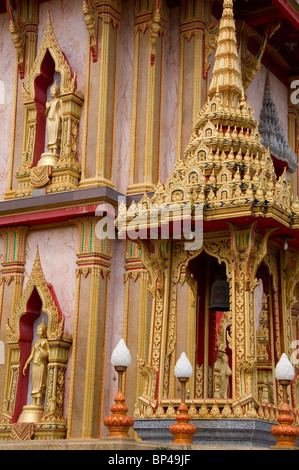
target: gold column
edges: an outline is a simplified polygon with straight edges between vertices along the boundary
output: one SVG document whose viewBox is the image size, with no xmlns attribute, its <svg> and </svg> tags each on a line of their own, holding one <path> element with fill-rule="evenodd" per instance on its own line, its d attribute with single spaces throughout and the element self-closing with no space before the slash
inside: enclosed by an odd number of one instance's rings
<svg viewBox="0 0 299 470">
<path fill-rule="evenodd" d="M 82 155 L 82 176 L 80 188 L 91 187 L 98 185 L 105 185 L 113 187 L 114 146 L 115 126 L 115 109 L 117 74 L 117 61 L 121 6 L 120 0 L 110 0 L 106 1 L 99 1 L 96 6 L 89 2 L 83 1 L 83 11 L 89 34 L 87 60 L 85 97 L 86 101 L 84 120 L 84 135 Z"/>
<path fill-rule="evenodd" d="M 141 248 L 141 260 L 143 264 L 148 270 L 150 279 L 148 288 L 151 292 L 153 297 L 151 311 L 151 321 L 150 328 L 147 367 L 157 374 L 157 398 L 159 401 L 163 398 L 167 397 L 169 382 L 169 370 L 173 349 L 175 343 L 174 336 L 171 340 L 168 330 L 171 329 L 174 334 L 172 320 L 169 320 L 169 305 L 170 301 L 169 296 L 171 281 L 170 265 L 172 246 L 171 242 L 167 240 L 152 240 L 152 246 L 150 249 L 147 243 L 142 241 Z M 155 388 L 152 393 L 155 394 Z"/>
<path fill-rule="evenodd" d="M 108 291 L 110 275 L 111 241 L 107 239 L 101 241 L 96 235 L 98 216 L 76 219 L 79 232 L 79 242 L 77 254 L 77 292 L 73 344 L 73 361 L 71 379 L 68 425 L 68 437 L 75 438 L 98 438 L 99 436 L 103 419 L 102 412 L 104 390 L 103 385 L 105 366 L 106 330 Z"/>
<path fill-rule="evenodd" d="M 37 48 L 37 41 L 39 18 L 39 9 L 37 0 L 29 0 L 25 1 L 20 1 L 20 14 L 21 20 L 25 28 L 27 41 L 26 39 L 25 58 L 25 74 L 27 77 L 29 73 L 35 60 Z"/>
<path fill-rule="evenodd" d="M 148 273 L 141 261 L 140 249 L 137 243 L 127 241 L 126 257 L 125 290 L 124 327 L 123 337 L 131 353 L 132 358 L 140 357 L 147 362 L 149 333 L 149 325 L 150 321 L 148 313 L 150 310 L 150 294 L 148 290 Z M 129 414 L 134 413 L 135 405 L 138 404 L 138 398 L 142 395 L 144 388 L 144 377 L 133 367 L 129 367 L 126 372 L 126 403 L 129 408 Z"/>
<path fill-rule="evenodd" d="M 165 29 L 165 0 L 139 1 L 135 0 L 135 36 L 133 90 L 130 171 L 130 182 L 127 194 L 142 193 L 153 190 L 160 177 L 160 145 L 162 106 L 162 87 Z"/>
<path fill-rule="evenodd" d="M 195 121 L 196 117 L 206 100 L 206 89 L 207 85 L 206 80 L 206 51 L 205 44 L 210 41 L 207 27 L 211 17 L 211 1 L 202 2 L 201 0 L 183 0 L 181 3 L 180 28 L 180 53 L 178 104 L 178 125 L 177 148 L 177 159 L 181 159 L 190 139 Z"/>
<path fill-rule="evenodd" d="M 22 97 L 22 85 L 29 73 L 36 57 L 37 39 L 39 16 L 38 0 L 30 0 L 22 1 L 18 0 L 16 11 L 8 10 L 10 21 L 10 29 L 16 50 L 16 58 L 13 103 L 11 130 L 11 136 L 8 173 L 7 190 L 5 195 L 5 199 L 10 199 L 14 196 L 17 183 L 15 176 L 16 169 L 20 167 L 22 155 L 23 137 L 24 108 Z M 22 123 L 22 125 L 17 124 Z"/>
<path fill-rule="evenodd" d="M 16 308 L 20 298 L 21 298 L 24 274 L 26 237 L 28 232 L 28 227 L 20 226 L 14 227 L 4 228 L 0 230 L 0 234 L 3 239 L 3 248 L 2 265 L 0 283 L 0 340 L 6 343 L 6 327 L 7 321 Z M 4 391 L 4 384 L 9 382 L 5 378 L 5 365 L 0 365 L 0 403 L 3 403 Z M 9 363 L 7 356 L 4 362 Z M 7 355 L 8 351 L 6 347 L 5 356 Z"/>
<path fill-rule="evenodd" d="M 233 388 L 235 394 L 232 399 L 236 400 L 246 396 L 254 396 L 254 385 L 256 381 L 255 344 L 254 319 L 253 315 L 254 291 L 251 287 L 251 274 L 256 232 L 256 222 L 249 226 L 237 227 L 229 223 L 229 227 L 231 236 L 231 249 L 234 262 L 231 267 L 233 288 L 232 291 L 232 306 L 233 338 L 235 365 L 233 372 L 235 384 Z"/>
<path fill-rule="evenodd" d="M 297 302 L 294 298 L 294 284 L 298 278 L 298 255 L 295 257 L 293 269 L 290 269 L 291 260 L 289 253 L 284 250 L 280 250 L 279 255 L 279 270 L 281 290 L 281 313 L 280 311 L 282 330 L 280 340 L 282 352 L 286 353 L 288 356 L 292 353 L 291 344 L 292 340 L 291 323 L 291 312 L 293 305 Z"/>
</svg>

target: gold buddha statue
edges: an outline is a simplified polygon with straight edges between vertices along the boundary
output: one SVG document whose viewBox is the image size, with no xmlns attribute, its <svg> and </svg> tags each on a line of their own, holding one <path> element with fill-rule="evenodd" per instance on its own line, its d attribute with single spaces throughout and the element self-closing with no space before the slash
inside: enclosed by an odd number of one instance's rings
<svg viewBox="0 0 299 470">
<path fill-rule="evenodd" d="M 59 152 L 61 139 L 61 107 L 60 88 L 55 81 L 53 86 L 51 87 L 50 92 L 52 100 L 47 100 L 46 105 L 47 128 L 48 144 L 48 150 L 58 156 Z"/>
<path fill-rule="evenodd" d="M 62 101 L 60 97 L 60 88 L 55 80 L 55 83 L 51 86 L 50 90 L 51 100 L 48 99 L 46 102 L 46 109 L 45 114 L 47 119 L 46 122 L 46 129 L 48 141 L 47 143 L 48 151 L 42 154 L 37 166 L 49 165 L 53 166 L 58 163 L 60 147 L 61 143 L 61 137 L 62 105 Z"/>
<path fill-rule="evenodd" d="M 33 399 L 32 405 L 26 405 L 23 409 L 18 421 L 21 422 L 38 422 L 43 415 L 44 411 L 44 408 L 41 403 L 46 392 L 47 380 L 47 370 L 49 350 L 48 341 L 46 335 L 47 331 L 47 327 L 43 319 L 37 328 L 37 335 L 39 339 L 34 342 L 29 358 L 27 360 L 22 373 L 25 375 L 29 365 L 32 361 L 31 370 L 31 376 L 32 386 L 31 395 Z"/>
</svg>

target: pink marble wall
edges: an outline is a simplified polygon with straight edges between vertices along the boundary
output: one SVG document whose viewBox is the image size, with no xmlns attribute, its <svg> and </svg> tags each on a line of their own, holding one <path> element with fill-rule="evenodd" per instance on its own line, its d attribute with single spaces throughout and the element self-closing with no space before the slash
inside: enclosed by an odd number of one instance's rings
<svg viewBox="0 0 299 470">
<path fill-rule="evenodd" d="M 161 160 L 161 181 L 164 183 L 174 170 L 174 165 L 176 157 L 178 118 L 178 103 L 179 69 L 179 28 L 180 8 L 179 7 L 168 10 L 167 27 L 165 46 L 164 69 L 163 87 L 162 118 Z"/>
<path fill-rule="evenodd" d="M 15 59 L 15 50 L 9 29 L 9 22 L 7 14 L 0 14 L 0 52 L 1 56 L 0 65 L 0 121 L 1 125 L 0 140 L 0 200 L 3 200 L 7 187 L 7 183 L 9 159 L 10 145 L 12 116 L 14 81 Z"/>
<path fill-rule="evenodd" d="M 24 283 L 25 286 L 31 272 L 36 253 L 36 248 L 38 247 L 43 270 L 46 280 L 53 285 L 58 300 L 65 318 L 65 331 L 71 335 L 73 331 L 73 325 L 75 305 L 76 281 L 75 274 L 76 266 L 76 254 L 78 242 L 78 233 L 77 228 L 73 227 L 31 232 L 29 232 L 26 243 L 26 257 Z"/>
<path fill-rule="evenodd" d="M 271 94 L 277 110 L 280 122 L 287 138 L 288 135 L 288 89 L 281 81 L 270 72 L 269 74 Z M 254 111 L 255 118 L 259 121 L 263 103 L 264 92 L 268 69 L 262 64 L 253 81 L 249 86 L 246 92 L 249 101 Z"/>
<path fill-rule="evenodd" d="M 116 379 L 116 374 L 112 365 L 111 364 L 111 355 L 113 350 L 121 338 L 123 338 L 123 324 L 124 306 L 125 294 L 124 273 L 125 275 L 124 261 L 126 246 L 126 242 L 124 241 L 112 240 L 112 249 L 113 257 L 111 261 L 111 276 L 109 284 L 109 293 L 107 315 L 106 352 L 106 358 L 104 386 L 104 403 L 103 416 L 110 415 L 110 407 L 114 402 L 114 398 L 117 392 L 118 383 Z M 107 435 L 107 428 L 102 424 L 102 430 L 103 436 Z M 136 358 L 134 358 L 135 363 L 136 365 Z"/>
<path fill-rule="evenodd" d="M 115 187 L 121 192 L 125 194 L 129 183 L 130 156 L 131 144 L 132 100 L 133 73 L 134 57 L 134 0 L 127 0 L 126 5 L 123 9 L 119 36 L 118 59 L 117 84 L 116 107 L 115 130 L 115 142 L 114 177 Z"/>
</svg>

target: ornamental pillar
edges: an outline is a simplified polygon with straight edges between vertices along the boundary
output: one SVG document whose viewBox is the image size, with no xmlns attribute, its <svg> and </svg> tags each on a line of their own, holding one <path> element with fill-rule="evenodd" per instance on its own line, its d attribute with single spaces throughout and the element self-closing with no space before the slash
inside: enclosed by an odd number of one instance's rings
<svg viewBox="0 0 299 470">
<path fill-rule="evenodd" d="M 37 0 L 28 0 L 24 2 L 21 0 L 21 20 L 25 28 L 27 40 L 26 41 L 25 57 L 25 61 L 26 77 L 30 72 L 32 67 L 36 56 L 37 46 L 37 41 L 39 18 L 39 9 Z"/>
<path fill-rule="evenodd" d="M 144 375 L 146 382 L 145 388 L 147 391 L 142 404 L 146 406 L 150 403 L 156 404 L 156 400 L 160 401 L 168 396 L 169 376 L 169 370 L 171 358 L 171 353 L 169 345 L 170 340 L 168 332 L 169 324 L 168 318 L 170 282 L 171 280 L 169 265 L 171 257 L 171 242 L 168 240 L 153 240 L 149 243 L 141 242 L 141 260 L 143 264 L 149 272 L 149 281 L 148 288 L 152 294 L 150 334 L 148 352 L 147 358 L 142 358 L 139 363 L 139 371 Z"/>
<path fill-rule="evenodd" d="M 4 228 L 0 230 L 0 234 L 3 239 L 3 249 L 1 274 L 0 283 L 0 341 L 6 344 L 6 329 L 7 321 L 15 310 L 21 297 L 24 276 L 25 254 L 25 249 L 28 227 L 21 226 L 15 227 Z M 0 403 L 3 402 L 5 383 L 8 383 L 5 379 L 5 372 L 8 350 L 6 349 L 4 354 L 5 358 L 5 364 L 0 364 Z"/>
<path fill-rule="evenodd" d="M 22 101 L 22 87 L 24 80 L 29 74 L 35 60 L 37 48 L 37 39 L 39 19 L 39 9 L 37 0 L 16 1 L 16 10 L 13 10 L 13 2 L 9 0 L 7 3 L 7 10 L 10 22 L 10 30 L 16 51 L 13 104 L 11 134 L 7 189 L 5 199 L 10 199 L 14 196 L 17 183 L 14 174 L 21 164 L 23 139 L 23 126 L 16 123 L 23 123 L 25 112 Z"/>
<path fill-rule="evenodd" d="M 83 0 L 83 12 L 88 32 L 87 51 L 86 84 L 86 104 L 84 118 L 84 137 L 82 157 L 82 174 L 80 188 L 90 187 L 95 185 L 106 185 L 114 188 L 113 178 L 114 152 L 115 120 L 115 109 L 117 74 L 117 60 L 120 20 L 121 16 L 121 0 L 113 0 L 94 2 L 90 0 Z"/>
<path fill-rule="evenodd" d="M 15 11 L 13 8 L 14 4 L 11 0 L 7 0 L 7 11 L 10 22 L 10 30 L 16 50 L 16 55 L 20 79 L 24 79 L 24 75 L 28 75 L 34 62 L 36 54 L 37 40 L 39 17 L 39 9 L 37 0 L 17 0 Z"/>
<path fill-rule="evenodd" d="M 184 152 L 189 142 L 193 129 L 196 117 L 206 100 L 207 92 L 208 60 L 211 53 L 216 45 L 216 30 L 211 23 L 211 1 L 203 2 L 200 0 L 182 0 L 181 5 L 180 23 L 179 78 L 178 103 L 178 125 L 177 148 L 177 159 L 183 158 Z"/>
<path fill-rule="evenodd" d="M 100 219 L 96 216 L 76 219 L 79 232 L 79 242 L 77 254 L 77 290 L 73 345 L 73 364 L 71 378 L 70 400 L 69 404 L 68 433 L 68 438 L 99 438 L 103 418 L 102 413 L 104 387 L 103 386 L 105 361 L 107 308 L 110 273 L 111 247 L 111 239 L 100 240 L 97 236 L 97 223 Z"/>
<path fill-rule="evenodd" d="M 282 249 L 279 254 L 279 263 L 281 290 L 281 316 L 282 332 L 281 336 L 282 348 L 282 352 L 285 352 L 290 358 L 293 352 L 292 345 L 293 336 L 292 335 L 292 309 L 297 303 L 295 292 L 296 286 L 299 280 L 299 256 L 298 252 L 294 253 L 290 253 Z"/>
<path fill-rule="evenodd" d="M 254 291 L 252 284 L 252 266 L 255 244 L 255 234 L 257 222 L 255 222 L 249 226 L 237 227 L 228 222 L 231 238 L 231 248 L 233 259 L 232 270 L 232 279 L 233 283 L 232 294 L 232 319 L 235 350 L 235 382 L 233 399 L 236 400 L 246 396 L 253 396 L 254 394 L 256 379 L 256 374 L 254 316 Z"/>
<path fill-rule="evenodd" d="M 148 354 L 150 318 L 149 313 L 151 309 L 152 296 L 148 289 L 148 272 L 141 260 L 141 254 L 139 244 L 128 240 L 126 252 L 125 265 L 126 270 L 125 277 L 124 329 L 123 336 L 133 359 L 138 361 L 138 365 L 142 361 L 147 361 Z M 133 414 L 140 397 L 143 393 L 145 382 L 144 375 L 140 374 L 134 367 L 129 367 L 126 372 L 126 403 L 129 408 L 129 413 Z"/>
<path fill-rule="evenodd" d="M 159 180 L 160 176 L 161 132 L 163 68 L 165 33 L 165 0 L 139 1 L 135 0 L 135 33 L 134 56 L 133 91 L 131 138 L 130 175 L 130 183 L 128 189 L 128 194 L 141 193 L 152 191 Z"/>
</svg>

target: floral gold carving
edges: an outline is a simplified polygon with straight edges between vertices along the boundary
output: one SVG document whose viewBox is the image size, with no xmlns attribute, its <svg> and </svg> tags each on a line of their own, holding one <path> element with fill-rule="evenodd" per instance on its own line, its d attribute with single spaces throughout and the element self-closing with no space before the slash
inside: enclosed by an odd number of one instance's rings
<svg viewBox="0 0 299 470">
<path fill-rule="evenodd" d="M 34 188 L 45 188 L 47 193 L 74 189 L 78 187 L 81 171 L 77 153 L 78 137 L 78 130 L 84 98 L 81 92 L 76 90 L 76 73 L 73 74 L 67 61 L 57 42 L 52 26 L 49 13 L 48 12 L 47 22 L 41 44 L 31 69 L 22 88 L 23 103 L 25 108 L 25 115 L 24 140 L 21 166 L 15 174 L 19 184 L 15 197 L 23 197 L 31 195 Z M 56 136 L 51 146 L 56 149 L 60 148 L 60 156 L 56 150 L 56 158 L 47 159 L 48 152 L 39 156 L 39 161 L 36 163 L 35 142 L 42 137 L 37 134 L 39 116 L 37 111 L 35 81 L 40 76 L 42 67 L 46 54 L 50 54 L 55 66 L 55 72 L 60 74 L 60 94 L 59 101 L 60 107 L 58 127 L 55 131 Z M 36 165 L 51 166 L 51 170 L 37 170 Z"/>
<path fill-rule="evenodd" d="M 35 259 L 30 277 L 16 309 L 7 323 L 6 332 L 7 330 L 7 338 L 9 342 L 14 342 L 18 340 L 19 336 L 19 321 L 22 315 L 26 314 L 26 306 L 34 288 L 36 288 L 38 292 L 42 293 L 43 309 L 48 314 L 50 321 L 49 320 L 47 335 L 48 339 L 59 339 L 62 337 L 64 325 L 64 319 L 58 309 L 54 302 L 53 297 L 43 273 L 38 250 L 37 250 Z"/>
<path fill-rule="evenodd" d="M 98 58 L 98 13 L 97 8 L 93 0 L 83 0 L 83 4 L 82 8 L 87 29 L 90 40 L 90 47 L 92 54 L 93 62 L 97 62 Z"/>
</svg>

